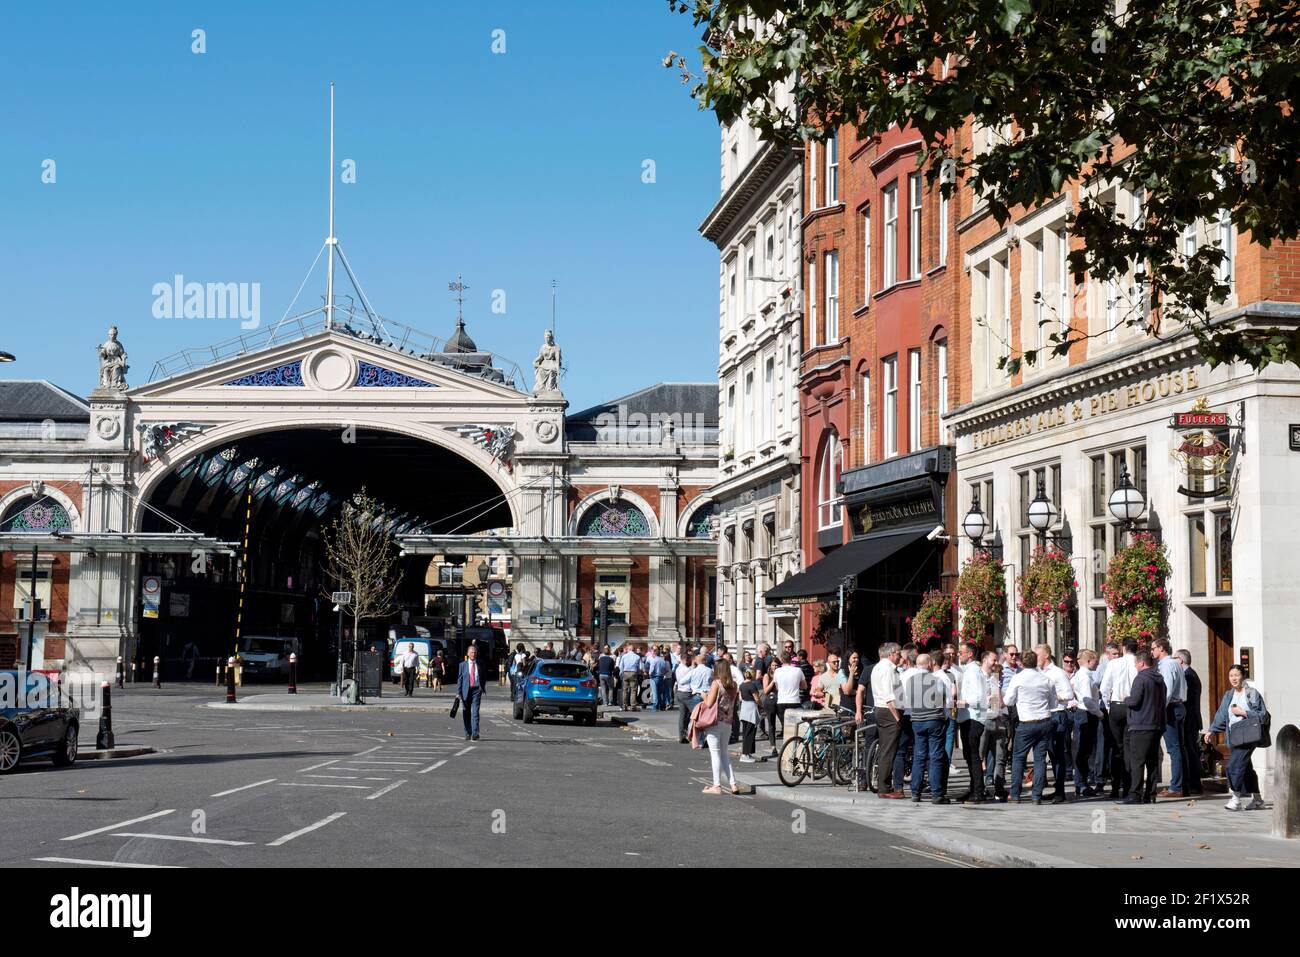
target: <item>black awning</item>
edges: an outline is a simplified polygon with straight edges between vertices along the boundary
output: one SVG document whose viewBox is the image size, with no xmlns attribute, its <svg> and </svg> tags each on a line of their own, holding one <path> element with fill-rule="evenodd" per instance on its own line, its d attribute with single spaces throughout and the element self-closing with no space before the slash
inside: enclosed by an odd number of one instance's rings
<svg viewBox="0 0 1300 957">
<path fill-rule="evenodd" d="M 847 576 L 854 576 L 886 560 L 906 546 L 926 536 L 930 528 L 913 529 L 856 539 L 837 549 L 802 572 L 766 591 L 764 601 L 768 604 L 803 603 L 826 600 L 837 595 L 840 583 Z"/>
</svg>

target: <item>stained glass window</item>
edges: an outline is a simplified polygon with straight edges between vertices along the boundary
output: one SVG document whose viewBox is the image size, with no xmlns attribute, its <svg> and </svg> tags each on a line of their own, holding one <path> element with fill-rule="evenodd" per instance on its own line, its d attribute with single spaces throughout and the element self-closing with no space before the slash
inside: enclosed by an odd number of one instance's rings
<svg viewBox="0 0 1300 957">
<path fill-rule="evenodd" d="M 362 361 L 358 365 L 358 374 L 354 386 L 359 387 L 394 387 L 435 388 L 433 383 Z"/>
<path fill-rule="evenodd" d="M 0 531 L 11 532 L 30 532 L 45 533 L 70 529 L 72 524 L 67 512 L 61 505 L 46 497 L 38 498 L 28 496 L 18 501 L 9 509 L 0 525 Z"/>
<path fill-rule="evenodd" d="M 580 536 L 606 537 L 632 536 L 648 536 L 650 532 L 649 524 L 644 514 L 634 505 L 624 502 L 607 503 L 602 501 L 592 506 L 584 516 L 580 524 L 578 532 Z"/>
<path fill-rule="evenodd" d="M 687 530 L 687 537 L 694 538 L 711 538 L 711 521 L 717 513 L 717 507 L 716 502 L 710 502 L 697 510 L 691 517 Z"/>
<path fill-rule="evenodd" d="M 226 386 L 290 387 L 299 387 L 304 385 L 301 359 L 285 365 L 249 374 L 227 382 Z"/>
</svg>

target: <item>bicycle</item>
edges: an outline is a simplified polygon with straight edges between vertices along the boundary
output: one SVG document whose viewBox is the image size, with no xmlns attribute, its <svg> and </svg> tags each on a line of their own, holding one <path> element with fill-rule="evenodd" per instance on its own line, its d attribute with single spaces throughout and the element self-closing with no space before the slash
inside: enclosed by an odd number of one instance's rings
<svg viewBox="0 0 1300 957">
<path fill-rule="evenodd" d="M 853 742 L 843 731 L 854 724 L 852 717 L 846 719 L 831 716 L 802 723 L 802 731 L 783 745 L 778 765 L 778 777 L 788 787 L 795 787 L 811 776 L 814 781 L 828 776 L 838 785 L 847 786 L 852 765 Z"/>
</svg>

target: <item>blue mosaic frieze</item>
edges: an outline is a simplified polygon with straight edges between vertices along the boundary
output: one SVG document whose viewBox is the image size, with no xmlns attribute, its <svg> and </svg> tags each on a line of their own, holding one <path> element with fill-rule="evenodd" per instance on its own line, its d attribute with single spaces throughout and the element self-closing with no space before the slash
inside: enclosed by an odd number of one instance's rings
<svg viewBox="0 0 1300 957">
<path fill-rule="evenodd" d="M 359 360 L 358 374 L 354 385 L 358 387 L 403 388 L 437 388 L 434 384 L 411 376 L 381 367 Z"/>
<path fill-rule="evenodd" d="M 291 363 L 249 374 L 225 383 L 228 386 L 289 387 L 300 387 L 305 385 L 302 376 L 302 363 L 300 359 Z"/>
</svg>

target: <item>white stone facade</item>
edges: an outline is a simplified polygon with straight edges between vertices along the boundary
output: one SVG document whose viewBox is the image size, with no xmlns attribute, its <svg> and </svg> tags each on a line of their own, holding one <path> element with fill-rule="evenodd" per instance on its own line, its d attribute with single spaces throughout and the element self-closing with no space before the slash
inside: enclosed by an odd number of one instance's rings
<svg viewBox="0 0 1300 957">
<path fill-rule="evenodd" d="M 761 141 L 753 128 L 735 123 L 721 132 L 722 196 L 699 229 L 720 250 L 719 355 L 720 476 L 711 493 L 717 504 L 719 524 L 719 616 L 726 644 L 747 648 L 788 638 L 798 641 L 798 616 L 794 609 L 767 608 L 764 591 L 800 570 L 800 470 L 799 367 L 802 348 L 801 223 L 803 212 L 801 152 Z"/>
</svg>

